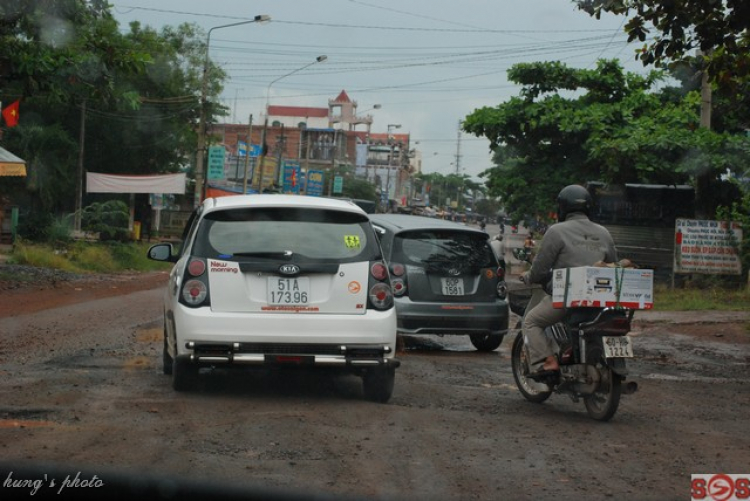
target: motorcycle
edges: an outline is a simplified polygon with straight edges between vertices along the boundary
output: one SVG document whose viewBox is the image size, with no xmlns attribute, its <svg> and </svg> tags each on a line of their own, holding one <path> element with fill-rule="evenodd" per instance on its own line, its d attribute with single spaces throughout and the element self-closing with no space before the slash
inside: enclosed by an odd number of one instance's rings
<svg viewBox="0 0 750 501">
<path fill-rule="evenodd" d="M 521 330 L 522 320 L 516 326 L 519 331 L 513 343 L 511 356 L 513 377 L 520 392 L 530 402 L 541 403 L 547 400 L 553 393 L 566 394 L 575 402 L 583 401 L 589 416 L 600 421 L 607 421 L 614 416 L 618 408 L 621 396 L 635 393 L 638 388 L 637 382 L 626 382 L 628 371 L 625 360 L 633 357 L 632 344 L 629 336 L 634 310 L 619 308 L 569 308 L 563 321 L 545 329 L 545 334 L 551 338 L 557 346 L 556 355 L 561 371 L 541 375 L 535 374 L 530 362 L 524 335 Z M 511 310 L 522 318 L 526 310 L 534 306 L 545 292 L 541 287 L 533 286 L 531 297 L 511 291 L 509 298 Z"/>
<path fill-rule="evenodd" d="M 526 248 L 519 247 L 512 249 L 512 254 L 514 258 L 521 262 L 531 262 L 531 258 L 530 253 Z"/>
</svg>

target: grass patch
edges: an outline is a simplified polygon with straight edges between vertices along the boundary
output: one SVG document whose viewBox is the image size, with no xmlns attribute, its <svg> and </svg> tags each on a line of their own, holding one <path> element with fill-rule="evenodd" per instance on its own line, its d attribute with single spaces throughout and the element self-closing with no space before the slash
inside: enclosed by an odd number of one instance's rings
<svg viewBox="0 0 750 501">
<path fill-rule="evenodd" d="M 724 288 L 719 287 L 671 289 L 667 286 L 657 285 L 654 291 L 654 311 L 699 311 L 703 310 L 726 311 L 746 311 L 750 306 L 750 292 L 747 287 L 739 289 Z"/>
<path fill-rule="evenodd" d="M 23 242 L 17 242 L 8 262 L 15 264 L 26 265 L 44 268 L 52 268 L 75 273 L 109 273 L 162 271 L 171 269 L 171 264 L 153 261 L 146 257 L 147 251 L 151 244 L 145 243 L 76 242 L 70 245 L 60 248 L 54 248 L 50 246 Z"/>
</svg>

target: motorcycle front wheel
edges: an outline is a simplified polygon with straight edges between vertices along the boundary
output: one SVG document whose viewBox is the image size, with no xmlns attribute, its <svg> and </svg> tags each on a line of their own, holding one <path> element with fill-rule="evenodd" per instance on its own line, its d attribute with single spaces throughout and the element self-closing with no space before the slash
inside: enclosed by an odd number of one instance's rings
<svg viewBox="0 0 750 501">
<path fill-rule="evenodd" d="M 599 347 L 590 347 L 587 353 L 587 361 L 596 361 L 595 366 L 601 376 L 599 387 L 595 393 L 584 397 L 584 403 L 590 417 L 600 421 L 607 421 L 611 419 L 618 409 L 621 395 L 621 377 L 615 373 L 609 366 L 604 363 L 603 350 Z"/>
<path fill-rule="evenodd" d="M 530 366 L 527 355 L 522 331 L 519 331 L 513 343 L 511 358 L 513 375 L 518 388 L 521 393 L 528 401 L 536 403 L 541 403 L 548 399 L 551 394 L 551 392 L 548 386 L 526 377 L 530 370 Z"/>
</svg>

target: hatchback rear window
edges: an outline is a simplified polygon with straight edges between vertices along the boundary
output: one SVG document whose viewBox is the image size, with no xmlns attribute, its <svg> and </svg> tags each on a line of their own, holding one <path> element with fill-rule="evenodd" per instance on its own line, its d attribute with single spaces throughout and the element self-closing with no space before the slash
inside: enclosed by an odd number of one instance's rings
<svg viewBox="0 0 750 501">
<path fill-rule="evenodd" d="M 485 237 L 467 232 L 429 230 L 404 232 L 397 235 L 394 244 L 393 254 L 394 258 L 408 263 L 420 265 L 425 264 L 439 265 L 443 264 L 458 263 L 477 268 L 496 267 L 497 263 Z"/>
<path fill-rule="evenodd" d="M 296 258 L 323 261 L 350 262 L 379 259 L 381 253 L 373 231 L 365 215 L 339 211 L 303 208 L 273 208 L 251 209 L 244 208 L 211 212 L 200 223 L 192 254 L 203 257 L 220 259 L 277 257 L 291 252 Z"/>
</svg>

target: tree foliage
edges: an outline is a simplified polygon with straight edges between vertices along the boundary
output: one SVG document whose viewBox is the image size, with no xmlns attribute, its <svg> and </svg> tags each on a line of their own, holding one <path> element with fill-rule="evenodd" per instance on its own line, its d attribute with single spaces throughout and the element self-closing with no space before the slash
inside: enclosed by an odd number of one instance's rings
<svg viewBox="0 0 750 501">
<path fill-rule="evenodd" d="M 463 121 L 464 131 L 490 140 L 496 166 L 484 172 L 492 196 L 500 196 L 515 221 L 531 216 L 545 217 L 555 210 L 554 201 L 556 193 L 567 184 L 601 181 L 619 184 L 628 183 L 685 184 L 700 173 L 709 172 L 711 181 L 717 182 L 721 173 L 742 168 L 747 141 L 732 134 L 698 129 L 700 96 L 693 92 L 680 97 L 670 90 L 654 91 L 655 84 L 665 75 L 656 71 L 643 76 L 624 72 L 618 61 L 600 60 L 594 70 L 569 68 L 560 62 L 517 64 L 508 71 L 509 79 L 522 86 L 519 96 L 497 106 L 477 109 Z"/>
<path fill-rule="evenodd" d="M 629 36 L 629 41 L 637 40 L 645 43 L 637 52 L 637 57 L 646 65 L 664 65 L 689 58 L 692 51 L 698 49 L 706 56 L 705 63 L 710 76 L 714 81 L 727 83 L 733 80 L 745 80 L 750 74 L 750 3 L 746 0 L 688 0 L 674 1 L 652 0 L 573 0 L 578 8 L 599 19 L 604 11 L 628 17 L 625 29 Z"/>
<path fill-rule="evenodd" d="M 20 125 L 4 131 L 4 146 L 27 160 L 28 179 L 14 178 L 0 186 L 6 193 L 26 192 L 28 199 L 25 204 L 36 210 L 69 212 L 74 208 L 79 155 L 83 147 L 84 171 L 123 174 L 153 174 L 173 172 L 186 168 L 194 156 L 206 35 L 191 24 L 165 28 L 158 32 L 134 22 L 124 34 L 110 11 L 110 5 L 102 0 L 7 0 L 0 4 L 0 100 L 7 103 L 21 98 Z M 226 113 L 226 108 L 214 103 L 226 74 L 219 68 L 209 63 L 207 116 Z M 84 200 L 84 206 L 100 199 L 89 194 Z M 85 123 L 83 143 L 79 136 Z"/>
</svg>

